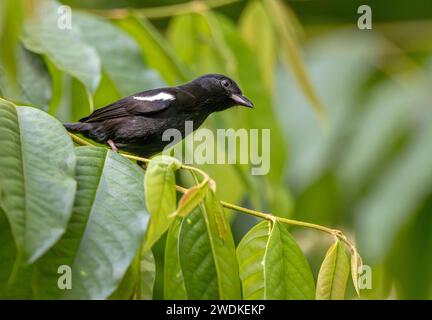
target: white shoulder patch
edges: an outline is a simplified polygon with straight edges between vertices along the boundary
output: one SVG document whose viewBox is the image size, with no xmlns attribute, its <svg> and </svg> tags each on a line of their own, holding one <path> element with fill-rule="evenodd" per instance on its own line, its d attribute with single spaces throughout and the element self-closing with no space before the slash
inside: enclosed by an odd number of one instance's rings
<svg viewBox="0 0 432 320">
<path fill-rule="evenodd" d="M 133 96 L 133 99 L 143 101 L 149 101 L 164 100 L 162 101 L 171 100 L 175 100 L 175 97 L 171 94 L 163 92 L 158 93 L 158 94 L 150 96 Z"/>
</svg>

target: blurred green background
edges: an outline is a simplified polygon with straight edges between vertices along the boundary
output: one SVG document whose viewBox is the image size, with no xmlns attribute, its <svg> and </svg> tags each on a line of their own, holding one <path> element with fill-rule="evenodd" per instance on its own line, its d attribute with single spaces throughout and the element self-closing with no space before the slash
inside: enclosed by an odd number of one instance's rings
<svg viewBox="0 0 432 320">
<path fill-rule="evenodd" d="M 45 14 L 42 22 L 36 18 L 43 1 L 5 1 L 0 3 L 1 74 L 0 85 L 2 96 L 10 100 L 40 107 L 64 121 L 73 121 L 89 113 L 93 103 L 96 108 L 128 94 L 163 85 L 181 83 L 207 72 L 225 73 L 237 80 L 256 105 L 254 112 L 237 108 L 212 116 L 205 125 L 211 128 L 271 128 L 271 172 L 265 177 L 250 176 L 248 166 L 208 165 L 203 168 L 217 181 L 219 194 L 222 199 L 283 216 L 340 228 L 356 241 L 363 259 L 373 270 L 372 290 L 362 290 L 362 297 L 372 299 L 432 299 L 432 1 L 414 0 L 409 2 L 325 0 L 295 1 L 206 1 L 190 3 L 182 1 L 66 0 L 61 2 L 73 7 L 72 30 L 65 39 L 49 26 L 50 16 Z M 329 244 L 327 237 L 314 231 L 295 229 L 294 233 L 316 272 Z M 357 29 L 357 7 L 366 3 L 372 7 L 373 30 Z M 237 215 L 232 220 L 237 240 L 255 222 L 248 217 Z M 320 107 L 325 109 L 326 119 L 320 120 Z M 351 287 L 347 298 L 355 298 L 354 291 Z"/>
</svg>

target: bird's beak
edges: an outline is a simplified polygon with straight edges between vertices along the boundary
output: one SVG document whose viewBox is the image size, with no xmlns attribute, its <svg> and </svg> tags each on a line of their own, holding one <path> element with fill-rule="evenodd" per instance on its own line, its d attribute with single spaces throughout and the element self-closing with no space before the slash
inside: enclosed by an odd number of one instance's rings
<svg viewBox="0 0 432 320">
<path fill-rule="evenodd" d="M 235 103 L 236 105 L 240 105 L 245 106 L 251 108 L 255 107 L 254 106 L 252 102 L 247 98 L 244 96 L 240 94 L 231 94 L 231 98 Z"/>
</svg>

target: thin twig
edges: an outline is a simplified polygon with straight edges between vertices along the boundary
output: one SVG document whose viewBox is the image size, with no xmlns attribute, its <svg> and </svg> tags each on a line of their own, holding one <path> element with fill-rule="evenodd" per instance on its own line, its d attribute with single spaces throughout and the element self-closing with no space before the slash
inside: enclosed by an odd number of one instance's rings
<svg viewBox="0 0 432 320">
<path fill-rule="evenodd" d="M 348 239 L 342 231 L 311 223 L 297 220 L 288 219 L 272 215 L 272 214 L 246 208 L 230 203 L 224 201 L 220 201 L 223 207 L 239 212 L 247 214 L 274 222 L 276 221 L 290 225 L 293 225 L 318 230 L 332 235 L 346 244 L 352 253 L 356 251 L 355 247 Z M 207 173 L 198 168 L 182 164 L 180 168 L 198 173 L 204 177 L 203 181 L 208 182 L 210 178 Z M 73 140 L 75 142 L 80 145 L 91 146 L 95 146 L 95 145 L 81 138 L 74 134 L 69 133 Z M 129 159 L 146 163 L 150 163 L 150 159 L 145 158 L 124 153 L 120 153 L 124 156 Z M 176 190 L 184 194 L 189 189 L 176 185 Z"/>
</svg>

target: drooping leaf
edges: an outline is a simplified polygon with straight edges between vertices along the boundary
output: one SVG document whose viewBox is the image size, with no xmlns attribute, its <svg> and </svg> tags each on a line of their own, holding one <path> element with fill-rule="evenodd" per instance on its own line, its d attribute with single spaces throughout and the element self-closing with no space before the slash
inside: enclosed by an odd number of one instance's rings
<svg viewBox="0 0 432 320">
<path fill-rule="evenodd" d="M 17 59 L 18 63 L 17 68 L 17 79 L 16 83 L 18 87 L 16 89 L 6 77 L 6 73 L 0 72 L 0 90 L 5 98 L 21 104 L 28 104 L 43 110 L 47 112 L 51 96 L 51 82 L 48 71 L 44 65 L 43 60 L 38 56 L 21 47 L 19 47 L 17 51 Z"/>
<path fill-rule="evenodd" d="M 209 185 L 205 183 L 204 187 L 197 185 L 187 190 L 181 198 L 180 198 L 176 212 L 179 217 L 184 217 L 186 216 L 201 203 L 204 198 L 206 193 L 206 189 Z"/>
<path fill-rule="evenodd" d="M 178 251 L 181 270 L 184 280 L 184 284 L 187 298 L 193 300 L 220 299 L 218 288 L 217 274 L 208 233 L 205 220 L 200 206 L 183 220 L 179 235 Z"/>
<path fill-rule="evenodd" d="M 246 41 L 250 48 L 253 48 L 260 65 L 262 75 L 268 92 L 274 92 L 274 87 L 273 70 L 274 70 L 277 51 L 275 47 L 275 39 L 272 24 L 264 7 L 260 1 L 251 1 L 243 11 L 240 20 L 240 30 L 241 34 Z"/>
<path fill-rule="evenodd" d="M 346 253 L 345 245 L 341 241 L 336 241 L 329 249 L 321 266 L 318 276 L 316 291 L 316 300 L 344 300 L 346 285 L 350 270 L 350 264 L 349 259 Z"/>
<path fill-rule="evenodd" d="M 164 268 L 164 299 L 169 300 L 184 300 L 187 298 L 185 288 L 184 280 L 180 265 L 179 256 L 179 237 L 180 227 L 183 219 L 177 216 L 168 230 L 165 248 L 165 266 L 169 266 Z"/>
<path fill-rule="evenodd" d="M 223 210 L 218 200 L 211 190 L 208 190 L 204 201 L 204 205 L 196 208 L 193 212 L 184 219 L 182 225 L 180 233 L 179 248 L 180 263 L 188 299 L 239 299 L 241 295 L 240 282 L 233 238 L 230 230 L 227 225 Z"/>
<path fill-rule="evenodd" d="M 177 55 L 195 74 L 211 73 L 224 71 L 229 63 L 223 57 L 218 50 L 214 50 L 217 46 L 213 37 L 212 29 L 204 15 L 194 13 L 175 17 L 171 21 L 167 31 L 167 36 Z"/>
<path fill-rule="evenodd" d="M 126 96 L 149 89 L 163 86 L 163 83 L 154 69 L 150 69 L 144 62 L 138 45 L 127 33 L 111 23 L 101 18 L 89 14 L 81 13 L 74 13 L 74 25 L 77 25 L 81 29 L 82 37 L 86 43 L 90 44 L 95 48 L 101 59 L 103 69 L 119 89 L 122 96 Z"/>
<path fill-rule="evenodd" d="M 2 45 L 2 50 L 0 50 L 0 61 L 3 65 L 5 74 L 4 74 L 6 81 L 15 82 L 17 78 L 17 67 L 16 50 L 19 45 L 19 38 L 22 26 L 24 20 L 25 2 L 24 0 L 5 0 L 0 2 L 0 42 Z"/>
<path fill-rule="evenodd" d="M 23 34 L 21 39 L 24 45 L 27 49 L 36 53 L 48 56 L 51 61 L 61 70 L 71 75 L 84 84 L 89 91 L 94 92 L 98 85 L 100 79 L 101 65 L 99 57 L 95 49 L 90 45 L 84 41 L 82 30 L 75 23 L 70 29 L 66 24 L 60 28 L 59 13 L 59 3 L 49 0 L 39 2 L 32 17 L 26 21 Z"/>
<path fill-rule="evenodd" d="M 242 239 L 237 248 L 237 255 L 238 259 L 240 276 L 242 285 L 243 299 L 248 300 L 259 300 L 265 298 L 264 266 L 263 264 L 270 231 L 271 231 L 268 222 L 261 222 L 252 228 Z"/>
<path fill-rule="evenodd" d="M 153 296 L 153 288 L 155 281 L 156 273 L 155 260 L 152 252 L 153 251 L 149 250 L 141 253 L 139 268 L 139 282 L 140 280 L 139 289 L 140 291 L 136 293 L 136 297 L 142 300 L 151 300 Z"/>
<path fill-rule="evenodd" d="M 31 284 L 31 271 L 30 267 L 17 264 L 17 252 L 9 224 L 7 220 L 6 215 L 0 207 L 0 250 L 1 254 L 0 265 L 0 299 L 29 299 L 33 298 Z"/>
<path fill-rule="evenodd" d="M 261 222 L 250 230 L 244 237 L 240 243 L 237 250 L 244 297 L 246 299 L 313 299 L 315 291 L 314 280 L 308 262 L 295 241 L 287 230 L 285 226 L 279 223 L 275 223 L 271 226 L 266 222 Z"/>
<path fill-rule="evenodd" d="M 61 106 L 63 94 L 63 90 L 64 78 L 65 77 L 64 73 L 60 70 L 53 64 L 47 56 L 45 62 L 51 78 L 52 87 L 51 91 L 52 93 L 50 99 L 48 111 L 51 115 L 56 116 L 58 111 Z"/>
<path fill-rule="evenodd" d="M 271 20 L 274 24 L 275 28 L 279 33 L 279 40 L 287 62 L 291 67 L 295 76 L 305 95 L 308 99 L 320 119 L 325 119 L 326 113 L 323 105 L 320 99 L 311 83 L 307 74 L 299 47 L 292 32 L 295 28 L 290 20 L 290 15 L 286 12 L 285 5 L 281 0 L 266 0 L 264 3 Z"/>
<path fill-rule="evenodd" d="M 37 265 L 34 286 L 39 297 L 48 298 L 60 297 L 70 299 L 104 299 L 110 296 L 119 285 L 142 242 L 148 219 L 144 196 L 143 173 L 141 169 L 123 156 L 103 148 L 91 147 L 78 147 L 76 151 L 78 159 L 76 178 L 78 182 L 78 189 L 74 207 L 74 211 L 65 234 L 55 247 L 46 254 Z M 73 286 L 71 290 L 62 291 L 57 288 L 55 280 L 58 276 L 56 272 L 59 265 L 69 265 L 72 269 Z"/>
<path fill-rule="evenodd" d="M 0 100 L 0 186 L 1 194 L 0 203 L 9 220 L 18 252 L 24 261 L 33 262 L 48 250 L 61 236 L 65 232 L 67 223 L 71 215 L 76 186 L 74 178 L 75 162 L 75 156 L 72 142 L 61 123 L 45 113 L 37 109 L 28 107 L 16 107 L 12 104 L 4 100 Z"/>
<path fill-rule="evenodd" d="M 116 23 L 133 36 L 136 40 L 149 65 L 160 72 L 166 82 L 171 85 L 174 85 L 180 82 L 185 82 L 191 78 L 189 70 L 186 67 L 180 60 L 175 53 L 168 42 L 150 22 L 144 18 L 129 17 L 129 18 L 120 20 Z"/>
<path fill-rule="evenodd" d="M 358 296 L 360 297 L 359 280 L 359 273 L 360 269 L 362 266 L 362 261 L 361 257 L 357 251 L 356 249 L 351 255 L 351 274 L 354 287 Z"/>
<path fill-rule="evenodd" d="M 240 299 L 241 293 L 240 281 L 234 241 L 229 224 L 226 218 L 224 210 L 214 191 L 209 188 L 207 191 L 204 201 L 203 212 L 207 227 L 209 237 L 211 244 L 216 269 L 218 277 L 218 284 L 220 299 Z"/>
<path fill-rule="evenodd" d="M 141 254 L 137 253 L 128 269 L 120 283 L 118 287 L 114 292 L 109 298 L 111 300 L 128 300 L 133 299 L 138 288 L 139 275 L 140 265 L 140 255 Z"/>
<path fill-rule="evenodd" d="M 150 250 L 145 251 L 140 248 L 128 269 L 119 286 L 116 290 L 109 298 L 113 300 L 128 300 L 132 299 L 139 300 L 151 300 L 153 296 L 153 288 L 156 274 L 155 265 L 155 260 L 152 251 Z"/>
<path fill-rule="evenodd" d="M 251 148 L 248 155 L 251 162 L 255 160 L 250 156 L 261 148 L 260 152 L 265 155 L 259 165 L 253 162 L 253 168 L 246 168 L 248 176 L 251 171 L 256 175 L 265 175 L 269 183 L 264 185 L 265 189 L 269 188 L 268 193 L 270 198 L 274 190 L 278 190 L 280 197 L 269 199 L 271 206 L 277 210 L 274 214 L 281 215 L 288 215 L 291 209 L 291 204 L 286 189 L 283 185 L 282 178 L 284 176 L 286 156 L 285 150 L 278 147 L 286 144 L 278 119 L 272 106 L 271 92 L 260 82 L 253 79 L 263 79 L 262 69 L 256 59 L 256 54 L 250 49 L 234 27 L 231 22 L 222 16 L 216 15 L 218 25 L 224 37 L 225 42 L 232 52 L 236 60 L 238 79 L 237 79 L 246 95 L 252 100 L 257 107 L 251 112 L 242 108 L 232 111 L 237 113 L 235 116 L 227 114 L 230 118 L 230 125 L 236 128 L 252 127 L 260 130 L 259 134 L 250 133 Z M 271 138 L 265 136 L 266 132 L 270 135 L 268 128 L 271 128 Z M 260 145 L 255 142 L 259 139 L 264 142 Z M 262 191 L 256 197 L 262 196 Z"/>
<path fill-rule="evenodd" d="M 145 250 L 150 249 L 153 245 L 169 227 L 173 219 L 176 208 L 176 195 L 175 172 L 182 165 L 177 159 L 166 156 L 157 156 L 151 160 L 146 171 L 144 182 L 146 190 L 146 201 L 147 207 L 151 216 L 150 223 L 146 235 Z"/>
<path fill-rule="evenodd" d="M 299 247 L 284 225 L 276 222 L 273 227 L 268 241 L 266 254 L 264 263 L 269 267 L 265 269 L 266 293 L 266 299 L 313 299 L 313 295 L 315 287 L 314 282 L 310 268 L 306 259 Z"/>
</svg>

